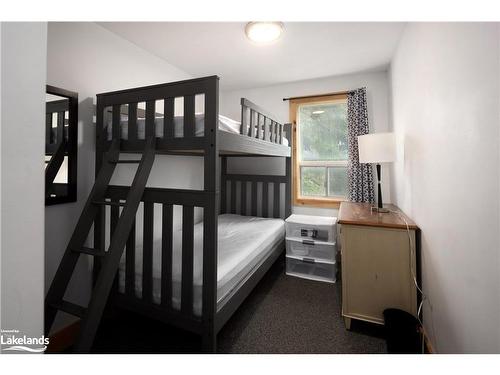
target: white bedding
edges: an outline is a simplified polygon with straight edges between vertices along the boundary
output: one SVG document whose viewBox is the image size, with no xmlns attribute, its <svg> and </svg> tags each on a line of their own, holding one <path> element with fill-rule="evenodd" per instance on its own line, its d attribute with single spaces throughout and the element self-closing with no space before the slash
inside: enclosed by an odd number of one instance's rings
<svg viewBox="0 0 500 375">
<path fill-rule="evenodd" d="M 218 128 L 223 131 L 236 134 L 240 134 L 241 127 L 241 123 L 219 114 Z M 195 136 L 204 136 L 204 115 L 195 115 Z M 183 116 L 174 116 L 174 137 L 183 137 Z M 145 119 L 137 119 L 137 135 L 138 139 L 145 139 Z M 163 118 L 155 118 L 155 133 L 156 137 L 163 138 Z M 128 139 L 128 120 L 121 120 L 121 139 Z M 108 133 L 108 140 L 112 140 L 112 127 L 110 122 L 107 127 Z M 288 146 L 288 141 L 285 136 L 283 145 Z"/>
<path fill-rule="evenodd" d="M 284 239 L 285 229 L 283 220 L 225 214 L 219 216 L 218 235 L 218 264 L 217 287 L 217 302 L 219 306 L 233 289 L 269 252 L 278 242 Z M 203 222 L 194 225 L 193 310 L 195 315 L 200 316 L 202 308 L 202 274 Z M 182 246 L 182 231 L 178 230 L 173 234 L 172 299 L 172 304 L 175 309 L 180 309 L 181 302 Z M 161 299 L 161 238 L 155 238 L 153 244 L 153 302 L 159 304 Z M 136 250 L 135 277 L 135 288 L 136 296 L 141 297 L 142 293 L 142 240 L 138 239 Z M 125 255 L 121 261 L 119 269 L 119 289 L 123 294 L 125 283 Z"/>
</svg>

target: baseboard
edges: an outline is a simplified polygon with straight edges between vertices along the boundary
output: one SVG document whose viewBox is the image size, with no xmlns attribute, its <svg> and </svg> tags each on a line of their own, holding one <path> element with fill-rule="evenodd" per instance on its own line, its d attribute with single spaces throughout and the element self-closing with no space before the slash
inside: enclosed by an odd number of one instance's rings
<svg viewBox="0 0 500 375">
<path fill-rule="evenodd" d="M 50 336 L 49 344 L 46 353 L 61 353 L 71 347 L 75 341 L 80 327 L 80 319 L 71 324 L 54 333 L 54 334 Z"/>
</svg>

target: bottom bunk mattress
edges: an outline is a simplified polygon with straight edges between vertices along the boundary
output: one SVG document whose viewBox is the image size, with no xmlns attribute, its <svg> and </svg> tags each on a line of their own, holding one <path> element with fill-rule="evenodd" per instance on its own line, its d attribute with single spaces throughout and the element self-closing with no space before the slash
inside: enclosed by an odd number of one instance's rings
<svg viewBox="0 0 500 375">
<path fill-rule="evenodd" d="M 284 240 L 285 234 L 284 220 L 278 219 L 262 218 L 229 214 L 219 215 L 218 224 L 218 263 L 217 286 L 217 301 L 218 309 L 222 306 L 230 292 L 262 261 L 266 258 L 277 244 Z M 194 225 L 193 303 L 193 313 L 197 316 L 201 316 L 202 306 L 202 268 L 203 246 L 203 221 Z M 173 232 L 172 275 L 172 307 L 180 310 L 181 302 L 182 248 L 182 229 Z M 153 240 L 153 302 L 159 304 L 161 300 L 161 251 L 162 247 L 161 237 Z M 135 260 L 135 294 L 139 299 L 142 295 L 142 240 L 136 247 Z M 124 294 L 125 288 L 125 255 L 120 262 L 119 273 L 119 291 Z"/>
</svg>

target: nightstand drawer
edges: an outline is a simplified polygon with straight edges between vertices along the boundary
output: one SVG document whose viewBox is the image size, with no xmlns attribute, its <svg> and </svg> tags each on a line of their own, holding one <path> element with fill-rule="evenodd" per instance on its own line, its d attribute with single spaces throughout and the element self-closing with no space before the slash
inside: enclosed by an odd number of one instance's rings
<svg viewBox="0 0 500 375">
<path fill-rule="evenodd" d="M 335 243 L 322 242 L 309 239 L 292 238 L 286 237 L 286 254 L 298 257 L 302 257 L 313 258 L 319 260 L 324 260 L 335 261 L 336 253 L 336 247 Z"/>
<path fill-rule="evenodd" d="M 315 260 L 311 258 L 305 258 L 295 257 L 287 255 L 286 258 L 286 275 L 293 276 L 313 280 L 334 283 L 336 280 L 336 274 L 337 268 L 335 262 L 323 262 Z"/>
</svg>

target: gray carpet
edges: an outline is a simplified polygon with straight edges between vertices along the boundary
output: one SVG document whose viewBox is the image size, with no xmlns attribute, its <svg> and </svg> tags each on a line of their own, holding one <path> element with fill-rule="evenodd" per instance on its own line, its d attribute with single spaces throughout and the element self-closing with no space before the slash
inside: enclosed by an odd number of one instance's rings
<svg viewBox="0 0 500 375">
<path fill-rule="evenodd" d="M 282 264 L 277 263 L 246 301 L 244 307 L 240 309 L 219 334 L 219 351 L 225 353 L 386 353 L 386 345 L 381 327 L 353 321 L 351 331 L 346 331 L 341 315 L 341 283 L 331 284 L 297 278 L 285 275 Z"/>
<path fill-rule="evenodd" d="M 330 284 L 290 277 L 284 274 L 284 259 L 280 259 L 270 270 L 221 331 L 218 336 L 218 353 L 386 353 L 386 346 L 382 328 L 376 325 L 353 321 L 351 332 L 345 329 L 340 313 L 341 309 L 340 297 L 341 291 L 340 283 Z M 129 312 L 122 311 L 111 319 L 103 320 L 92 351 L 96 353 L 196 353 L 201 351 L 201 341 L 199 337 L 176 328 Z"/>
</svg>

